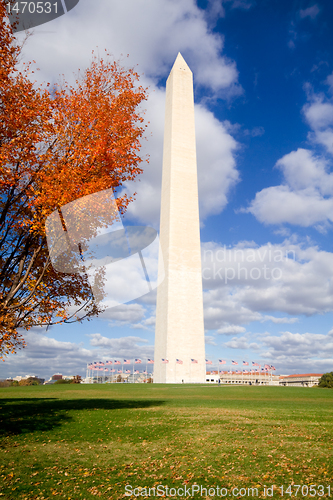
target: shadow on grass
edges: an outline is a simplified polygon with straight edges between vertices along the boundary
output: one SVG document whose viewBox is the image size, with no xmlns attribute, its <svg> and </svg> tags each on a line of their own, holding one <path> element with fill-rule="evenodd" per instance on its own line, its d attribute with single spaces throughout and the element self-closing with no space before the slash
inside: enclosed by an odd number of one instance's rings
<svg viewBox="0 0 333 500">
<path fill-rule="evenodd" d="M 108 410 L 144 408 L 163 405 L 165 402 L 161 400 L 126 400 L 104 399 L 87 399 L 61 400 L 54 398 L 13 398 L 13 399 L 0 399 L 0 437 L 4 437 L 8 435 L 16 435 L 24 433 L 29 433 L 37 431 L 47 431 L 60 426 L 64 423 L 72 420 L 72 416 L 65 414 L 69 411 L 92 410 Z"/>
</svg>

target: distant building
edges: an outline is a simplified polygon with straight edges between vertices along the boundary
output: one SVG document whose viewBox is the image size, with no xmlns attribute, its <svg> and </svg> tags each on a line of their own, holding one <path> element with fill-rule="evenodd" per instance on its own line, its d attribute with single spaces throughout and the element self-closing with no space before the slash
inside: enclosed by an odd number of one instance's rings
<svg viewBox="0 0 333 500">
<path fill-rule="evenodd" d="M 48 385 L 53 384 L 57 381 L 60 380 L 64 379 L 63 378 L 62 374 L 57 373 L 59 374 L 54 374 L 48 381 L 44 382 L 44 385 Z"/>
<path fill-rule="evenodd" d="M 27 374 L 29 375 L 21 376 L 17 376 L 12 379 L 13 380 L 18 381 L 18 382 L 24 379 L 32 378 L 34 379 L 38 379 L 42 380 L 36 375 L 35 375 Z"/>
<path fill-rule="evenodd" d="M 245 385 L 279 385 L 279 376 L 271 374 L 266 372 L 243 373 L 237 373 L 235 370 L 230 373 L 226 372 L 210 371 L 206 371 L 206 383 L 218 383 L 222 384 Z"/>
<path fill-rule="evenodd" d="M 299 374 L 291 375 L 280 377 L 280 385 L 287 386 L 310 387 L 312 387 L 318 385 L 319 381 L 323 374 L 314 373 L 311 373 L 307 374 Z"/>
<path fill-rule="evenodd" d="M 45 379 L 41 378 L 36 375 L 33 375 L 29 374 L 25 376 L 17 376 L 11 379 L 6 379 L 8 380 L 20 382 L 22 380 L 30 379 L 38 381 L 39 384 L 44 384 Z"/>
</svg>

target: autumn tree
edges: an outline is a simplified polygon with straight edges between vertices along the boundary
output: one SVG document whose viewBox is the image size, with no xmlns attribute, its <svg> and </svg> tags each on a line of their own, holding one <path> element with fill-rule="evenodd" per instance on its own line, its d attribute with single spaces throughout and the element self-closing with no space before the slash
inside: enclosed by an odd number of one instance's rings
<svg viewBox="0 0 333 500">
<path fill-rule="evenodd" d="M 10 26 L 7 21 L 4 3 L 0 0 L 0 251 L 0 358 L 26 345 L 17 328 L 28 329 L 35 325 L 49 325 L 59 322 L 77 320 L 78 315 L 68 313 L 69 306 L 83 309 L 82 317 L 88 318 L 99 313 L 99 308 L 94 302 L 87 278 L 81 274 L 66 274 L 55 270 L 51 263 L 46 240 L 45 219 L 64 205 L 87 195 L 112 188 L 115 193 L 126 181 L 134 180 L 141 171 L 140 142 L 144 132 L 143 118 L 137 108 L 146 98 L 146 90 L 137 84 L 138 76 L 134 70 L 126 70 L 107 56 L 105 60 L 94 57 L 89 68 L 80 75 L 73 86 L 64 83 L 51 89 L 50 85 L 36 87 L 28 77 L 31 64 L 21 71 L 17 69 L 21 48 L 16 43 Z M 120 213 L 124 213 L 131 200 L 125 193 L 115 200 Z"/>
</svg>

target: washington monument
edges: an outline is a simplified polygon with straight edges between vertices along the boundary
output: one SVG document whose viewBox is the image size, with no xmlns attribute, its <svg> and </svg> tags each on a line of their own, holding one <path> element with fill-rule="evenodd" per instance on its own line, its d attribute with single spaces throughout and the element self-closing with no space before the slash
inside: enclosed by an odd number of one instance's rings
<svg viewBox="0 0 333 500">
<path fill-rule="evenodd" d="M 157 295 L 154 371 L 154 383 L 205 383 L 205 357 L 200 239 L 196 154 L 194 114 L 193 82 L 192 73 L 179 52 L 168 79 L 166 86 L 166 101 L 163 162 L 160 232 L 160 239 L 165 271 L 164 281 L 158 286 Z"/>
</svg>

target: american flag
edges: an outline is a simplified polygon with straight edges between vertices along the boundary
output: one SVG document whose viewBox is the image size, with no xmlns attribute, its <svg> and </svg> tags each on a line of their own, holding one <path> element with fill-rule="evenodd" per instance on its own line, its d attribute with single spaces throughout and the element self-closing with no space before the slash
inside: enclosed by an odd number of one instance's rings
<svg viewBox="0 0 333 500">
<path fill-rule="evenodd" d="M 219 363 L 220 364 L 226 364 L 226 360 L 221 360 L 220 358 Z"/>
<path fill-rule="evenodd" d="M 179 359 L 176 359 L 176 363 L 179 364 L 183 364 L 183 361 Z"/>
<path fill-rule="evenodd" d="M 271 370 L 274 370 L 275 372 L 276 368 L 272 365 L 270 366 Z"/>
<path fill-rule="evenodd" d="M 137 358 L 135 360 L 136 365 L 137 364 L 141 364 L 142 363 L 141 359 Z"/>
<path fill-rule="evenodd" d="M 122 373 L 122 369 L 121 371 L 119 368 L 118 373 Z"/>
<path fill-rule="evenodd" d="M 195 359 L 191 359 L 191 363 L 195 363 L 195 364 L 199 362 Z"/>
<path fill-rule="evenodd" d="M 121 362 L 116 360 L 114 362 L 115 365 L 121 365 Z"/>
<path fill-rule="evenodd" d="M 148 357 L 147 363 L 150 364 L 154 364 L 154 360 L 153 360 L 149 358 Z"/>
<path fill-rule="evenodd" d="M 106 366 L 104 369 L 104 371 L 108 371 L 109 370 Z"/>
<path fill-rule="evenodd" d="M 271 369 L 270 365 L 266 364 L 264 366 L 265 370 L 270 370 Z"/>
<path fill-rule="evenodd" d="M 106 365 L 111 365 L 114 363 L 110 360 L 108 361 L 106 361 Z"/>
<path fill-rule="evenodd" d="M 243 365 L 246 366 L 250 365 L 249 364 L 248 362 L 244 361 L 243 360 Z"/>
<path fill-rule="evenodd" d="M 236 374 L 241 374 L 242 372 L 240 370 L 236 370 Z"/>
<path fill-rule="evenodd" d="M 126 359 L 124 359 L 123 364 L 130 364 L 130 360 Z"/>
<path fill-rule="evenodd" d="M 111 369 L 110 372 L 113 373 L 117 370 L 114 369 Z"/>
<path fill-rule="evenodd" d="M 238 362 L 232 360 L 231 363 L 233 365 L 238 365 Z"/>
<path fill-rule="evenodd" d="M 243 370 L 244 375 L 245 374 L 248 374 L 250 372 L 247 370 Z"/>
<path fill-rule="evenodd" d="M 228 374 L 232 374 L 233 373 L 230 369 L 228 372 Z"/>
<path fill-rule="evenodd" d="M 162 363 L 168 363 L 170 362 L 166 359 L 162 358 Z"/>
<path fill-rule="evenodd" d="M 149 374 L 148 373 L 146 370 L 142 372 L 145 374 Z"/>
<path fill-rule="evenodd" d="M 252 362 L 252 366 L 259 366 L 259 364 L 254 362 Z"/>
<path fill-rule="evenodd" d="M 126 373 L 130 374 L 131 372 L 132 371 L 128 369 L 127 368 Z"/>
<path fill-rule="evenodd" d="M 103 362 L 101 362 L 100 361 L 99 366 L 105 366 Z"/>
<path fill-rule="evenodd" d="M 139 374 L 139 370 L 135 370 L 134 372 L 135 374 Z"/>
<path fill-rule="evenodd" d="M 207 360 L 206 358 L 206 364 L 212 365 L 212 361 L 211 360 Z"/>
</svg>

